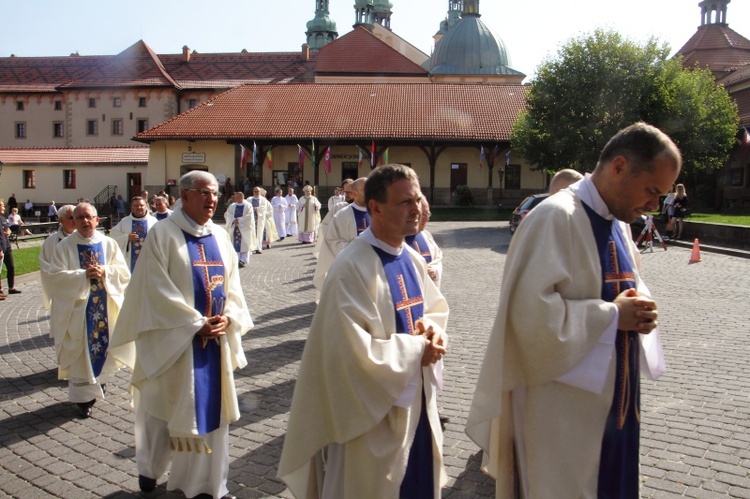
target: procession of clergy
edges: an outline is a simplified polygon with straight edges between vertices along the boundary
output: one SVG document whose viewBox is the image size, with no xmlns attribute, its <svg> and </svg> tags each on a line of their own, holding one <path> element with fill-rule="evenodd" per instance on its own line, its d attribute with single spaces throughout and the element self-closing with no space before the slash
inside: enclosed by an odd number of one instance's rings
<svg viewBox="0 0 750 499">
<path fill-rule="evenodd" d="M 258 186 L 249 199 L 236 192 L 224 215 L 227 229 L 211 222 L 220 200 L 216 177 L 200 170 L 187 173 L 179 180 L 180 198 L 173 211 L 160 221 L 150 214 L 144 198 L 133 198 L 130 213 L 106 236 L 98 230 L 97 210 L 88 203 L 60 208 L 60 230 L 46 240 L 40 255 L 42 285 L 61 378 L 69 381 L 69 397 L 84 418 L 91 416 L 95 400 L 104 399 L 107 381 L 121 366 L 131 368 L 137 468 L 141 493 L 149 496 L 169 467 L 168 490 L 180 490 L 188 497 L 232 497 L 228 491 L 229 425 L 240 417 L 233 372 L 247 365 L 241 339 L 253 326 L 240 282 L 239 269 L 275 241 L 296 235 L 319 258 L 313 279 L 317 305 L 303 353 L 278 474 L 296 498 L 437 498 L 448 480 L 442 461 L 442 432 L 436 397 L 443 385 L 443 357 L 447 352 L 448 304 L 440 291 L 443 255 L 425 226 L 431 214 L 414 170 L 404 165 L 386 165 L 374 168 L 368 177 L 345 181 L 321 221 L 321 205 L 307 185 L 301 197 L 278 190 L 270 203 Z M 645 211 L 658 209 L 659 196 L 669 191 L 681 168 L 681 155 L 667 135 L 640 122 L 618 132 L 602 151 L 594 173 L 549 198 L 524 219 L 508 250 L 497 318 L 488 345 L 465 432 L 484 450 L 483 469 L 496 479 L 497 497 L 549 498 L 638 497 L 639 372 L 655 380 L 664 370 L 655 303 L 638 274 L 639 257 L 626 224 Z"/>
</svg>

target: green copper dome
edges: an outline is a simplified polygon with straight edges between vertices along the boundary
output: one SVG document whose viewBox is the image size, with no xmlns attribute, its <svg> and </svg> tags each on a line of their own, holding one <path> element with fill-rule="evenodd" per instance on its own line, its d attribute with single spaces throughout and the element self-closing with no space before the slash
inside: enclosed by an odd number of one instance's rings
<svg viewBox="0 0 750 499">
<path fill-rule="evenodd" d="M 461 20 L 449 29 L 436 45 L 435 50 L 431 58 L 430 69 L 430 74 L 485 75 L 521 75 L 523 74 L 510 68 L 510 57 L 503 41 L 487 26 L 480 19 L 478 15 L 469 15 L 465 13 Z"/>
</svg>

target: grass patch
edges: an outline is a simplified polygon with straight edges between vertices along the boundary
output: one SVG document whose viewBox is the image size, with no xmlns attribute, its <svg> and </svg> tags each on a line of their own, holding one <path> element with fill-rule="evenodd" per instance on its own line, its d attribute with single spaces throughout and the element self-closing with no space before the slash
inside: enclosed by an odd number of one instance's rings
<svg viewBox="0 0 750 499">
<path fill-rule="evenodd" d="M 34 245 L 36 246 L 23 247 L 19 249 L 13 249 L 13 256 L 15 268 L 15 275 L 17 276 L 34 272 L 39 270 L 39 254 L 41 250 L 41 245 Z M 7 276 L 7 272 L 4 264 L 2 267 L 1 279 L 5 279 Z"/>
<path fill-rule="evenodd" d="M 750 215 L 734 215 L 710 213 L 694 213 L 685 219 L 686 221 L 695 222 L 702 222 L 743 226 L 750 226 Z"/>
</svg>

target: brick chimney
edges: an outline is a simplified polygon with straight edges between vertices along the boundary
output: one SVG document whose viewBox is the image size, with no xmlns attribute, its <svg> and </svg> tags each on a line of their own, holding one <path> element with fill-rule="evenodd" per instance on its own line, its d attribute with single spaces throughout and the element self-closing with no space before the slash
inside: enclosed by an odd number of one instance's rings
<svg viewBox="0 0 750 499">
<path fill-rule="evenodd" d="M 301 56 L 302 60 L 307 61 L 311 60 L 310 59 L 310 48 L 308 44 L 304 43 L 302 46 Z"/>
<path fill-rule="evenodd" d="M 188 63 L 190 60 L 190 50 L 188 46 L 186 45 L 182 48 L 183 52 L 182 60 L 183 62 Z"/>
</svg>

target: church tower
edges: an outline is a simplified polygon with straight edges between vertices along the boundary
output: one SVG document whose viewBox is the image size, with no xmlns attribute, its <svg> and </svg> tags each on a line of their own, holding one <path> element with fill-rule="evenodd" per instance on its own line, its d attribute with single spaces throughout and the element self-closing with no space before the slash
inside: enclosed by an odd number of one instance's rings
<svg viewBox="0 0 750 499">
<path fill-rule="evenodd" d="M 699 4 L 701 11 L 701 26 L 712 24 L 716 24 L 727 25 L 727 8 L 731 0 L 702 0 Z"/>
<path fill-rule="evenodd" d="M 460 20 L 463 10 L 463 0 L 448 0 L 448 9 L 446 17 L 440 24 L 439 29 L 433 36 L 434 43 L 437 44 L 442 37 Z"/>
<path fill-rule="evenodd" d="M 329 0 L 316 0 L 316 5 L 315 18 L 307 23 L 307 32 L 306 30 L 307 44 L 311 50 L 316 51 L 338 38 L 338 34 L 336 28 L 336 23 L 329 18 Z"/>
<path fill-rule="evenodd" d="M 384 27 L 390 30 L 390 24 L 392 12 L 393 2 L 386 0 L 375 0 L 373 6 L 374 22 L 381 24 Z"/>
<path fill-rule="evenodd" d="M 362 25 L 365 27 L 371 26 L 374 21 L 374 0 L 356 0 L 354 5 L 355 13 L 355 23 L 353 27 L 355 27 Z"/>
</svg>

